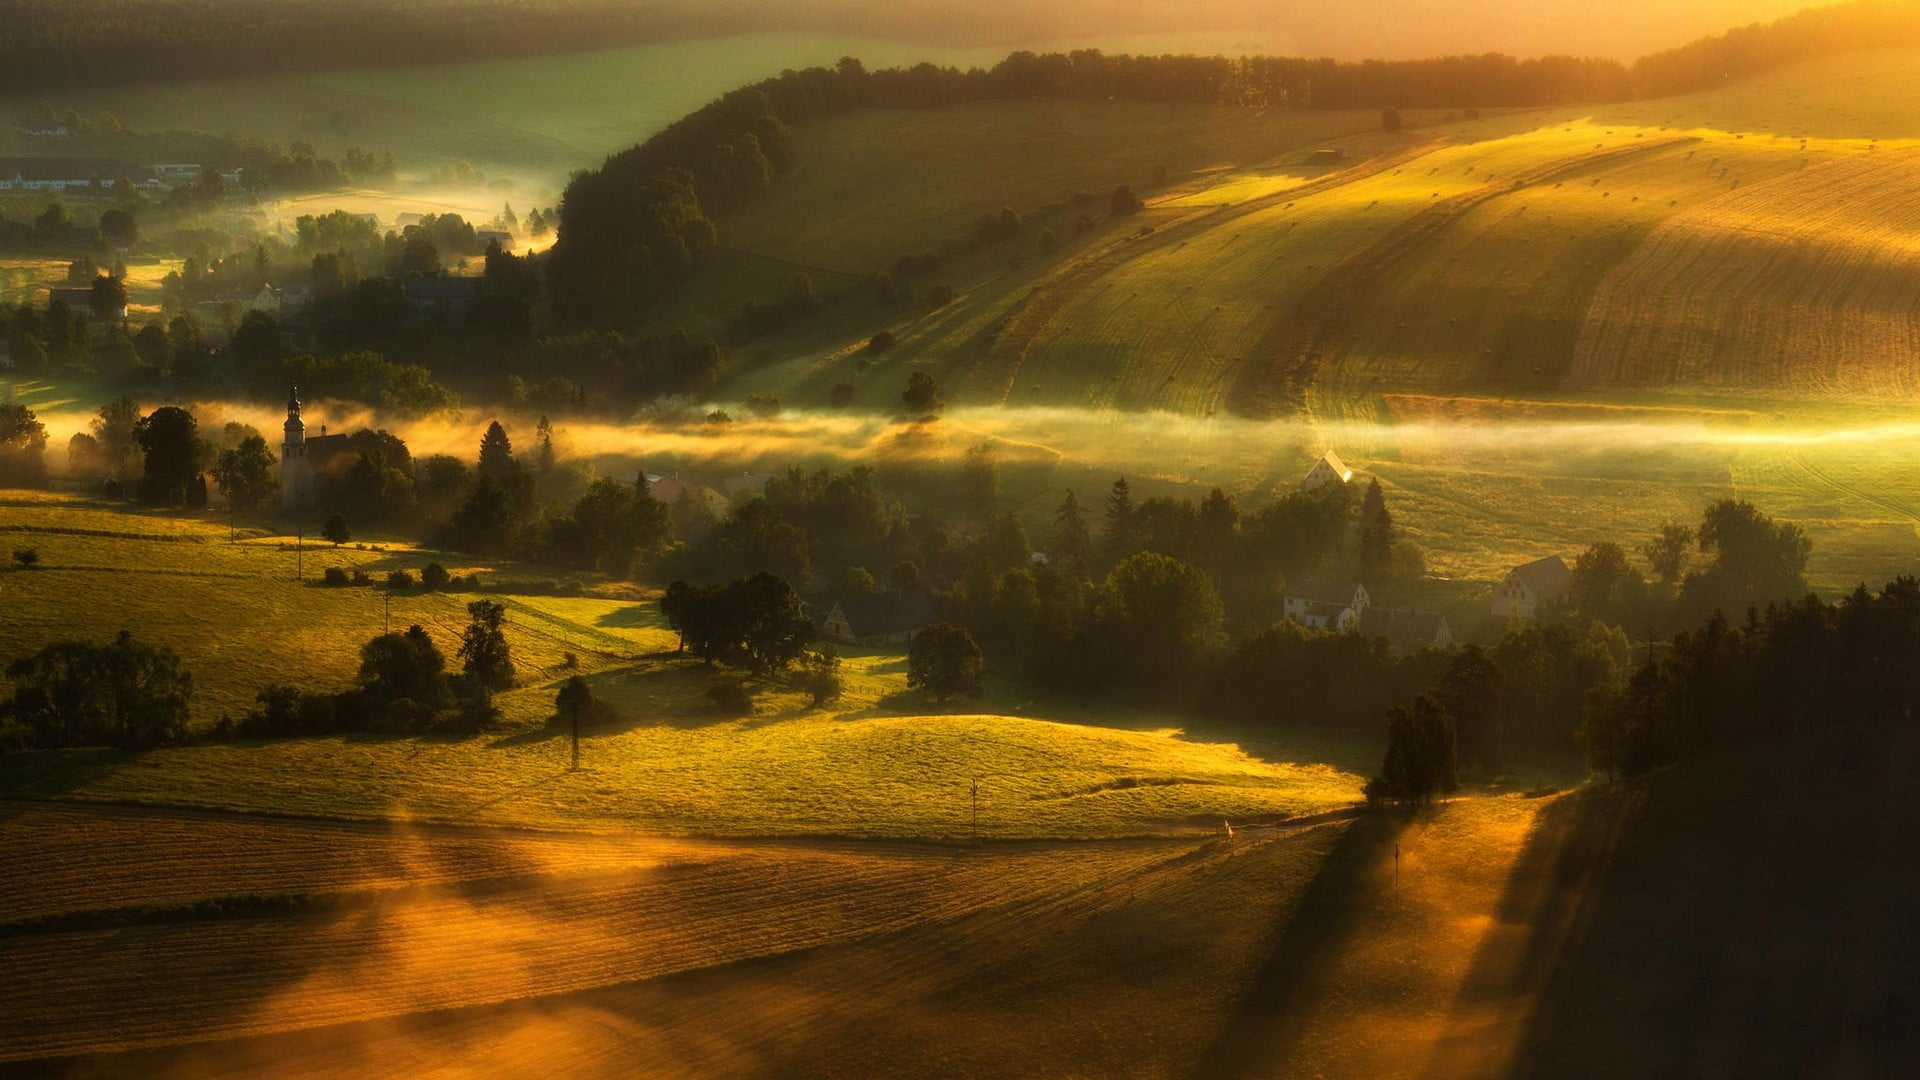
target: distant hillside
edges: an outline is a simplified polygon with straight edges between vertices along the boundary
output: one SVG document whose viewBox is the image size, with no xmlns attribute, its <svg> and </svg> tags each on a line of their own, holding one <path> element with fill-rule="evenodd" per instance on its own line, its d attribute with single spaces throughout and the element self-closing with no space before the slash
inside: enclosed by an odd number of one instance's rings
<svg viewBox="0 0 1920 1080">
<path fill-rule="evenodd" d="M 854 34 L 931 44 L 998 47 L 1106 45 L 1155 52 L 1220 51 L 1396 60 L 1453 53 L 1577 54 L 1624 58 L 1748 19 L 1772 17 L 1802 6 L 1798 0 L 1714 0 L 1678 5 L 1647 1 L 1565 0 L 1551 5 L 1487 5 L 1462 1 L 1368 0 L 1348 5 L 1275 7 L 1259 0 L 1201 0 L 1175 5 L 1129 0 L 1070 0 L 1042 5 L 1022 0 L 982 0 L 962 6 L 933 0 L 822 0 L 800 5 L 754 0 L 526 0 L 508 5 L 476 0 L 279 0 L 261 5 L 216 0 L 12 0 L 0 49 L 0 90 L 35 90 L 297 71 L 532 56 L 764 31 Z"/>
</svg>

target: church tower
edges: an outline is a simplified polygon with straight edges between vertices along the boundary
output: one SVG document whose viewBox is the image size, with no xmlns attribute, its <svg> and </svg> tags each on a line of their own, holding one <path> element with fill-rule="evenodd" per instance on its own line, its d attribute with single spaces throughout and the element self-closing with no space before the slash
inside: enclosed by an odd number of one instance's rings
<svg viewBox="0 0 1920 1080">
<path fill-rule="evenodd" d="M 281 454 L 280 471 L 283 509 L 303 509 L 312 504 L 314 481 L 312 465 L 307 453 L 304 422 L 301 418 L 301 406 L 296 387 L 290 389 L 287 418 L 284 427 L 285 434 Z"/>
</svg>

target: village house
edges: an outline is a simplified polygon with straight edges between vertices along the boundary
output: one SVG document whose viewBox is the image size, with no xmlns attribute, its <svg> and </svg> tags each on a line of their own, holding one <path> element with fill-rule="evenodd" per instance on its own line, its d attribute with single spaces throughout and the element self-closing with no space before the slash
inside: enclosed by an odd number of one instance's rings
<svg viewBox="0 0 1920 1080">
<path fill-rule="evenodd" d="M 1512 569 L 1494 590 L 1491 609 L 1493 615 L 1500 618 L 1530 620 L 1535 619 L 1541 607 L 1554 604 L 1567 592 L 1572 571 L 1559 556 L 1549 556 Z"/>
<path fill-rule="evenodd" d="M 1361 615 L 1370 607 L 1370 599 L 1363 585 L 1357 582 L 1308 578 L 1288 585 L 1283 594 L 1283 611 L 1286 618 L 1313 629 L 1346 631 L 1357 627 Z"/>
<path fill-rule="evenodd" d="M 835 602 L 820 623 L 822 638 L 836 643 L 867 647 L 909 644 L 920 631 L 938 621 L 929 595 L 923 588 L 899 592 L 880 592 L 865 597 L 845 598 Z"/>
<path fill-rule="evenodd" d="M 1403 655 L 1430 648 L 1444 650 L 1452 648 L 1455 640 L 1445 616 L 1439 613 L 1369 606 L 1360 613 L 1357 630 L 1365 638 L 1385 638 L 1392 652 Z"/>
<path fill-rule="evenodd" d="M 1314 491 L 1334 481 L 1343 484 L 1351 482 L 1354 473 L 1341 460 L 1335 452 L 1328 451 L 1315 464 L 1301 480 L 1300 489 L 1306 492 Z"/>
</svg>

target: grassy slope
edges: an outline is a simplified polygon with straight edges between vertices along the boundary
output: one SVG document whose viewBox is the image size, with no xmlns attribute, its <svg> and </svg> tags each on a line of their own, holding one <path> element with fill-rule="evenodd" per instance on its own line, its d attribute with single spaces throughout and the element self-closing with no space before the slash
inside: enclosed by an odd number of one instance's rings
<svg viewBox="0 0 1920 1080">
<path fill-rule="evenodd" d="M 477 1067 L 496 1075 L 575 1074 L 1003 1074 L 1010 1060 L 1032 1075 L 1445 1076 L 1688 1073 L 1905 1074 L 1920 1052 L 1911 1029 L 1915 860 L 1901 830 L 1913 819 L 1913 736 L 1851 731 L 1544 800 L 1464 798 L 1410 820 L 1382 815 L 1279 835 L 1246 828 L 1235 838 L 946 850 L 862 844 L 771 844 L 563 837 L 409 825 L 332 825 L 116 809 L 17 807 L 0 819 L 0 834 L 37 838 L 30 874 L 0 893 L 0 918 L 234 894 L 307 896 L 293 914 L 264 920 L 203 915 L 121 929 L 29 933 L 9 941 L 16 962 L 0 980 L 0 1016 L 55 1014 L 59 1022 L 8 1026 L 0 1057 L 149 1049 L 73 1062 L 77 1075 L 246 1075 L 268 1067 L 324 1075 Z M 134 1011 L 97 1006 L 160 971 L 173 990 Z M 217 846 L 259 854 L 242 867 L 207 854 Z M 108 872 L 75 876 L 73 859 L 108 862 Z"/>
<path fill-rule="evenodd" d="M 833 340 L 774 340 L 775 357 L 736 385 L 810 405 L 841 380 L 857 385 L 856 409 L 888 410 L 910 370 L 931 369 L 957 402 L 1067 408 L 1049 437 L 1043 424 L 969 416 L 969 431 L 1032 441 L 1059 458 L 1055 487 L 1094 481 L 1101 463 L 1193 490 L 1215 482 L 1243 492 L 1281 488 L 1324 447 L 1383 479 L 1406 527 L 1442 575 L 1485 580 L 1522 558 L 1650 532 L 1664 519 L 1693 519 L 1706 501 L 1737 494 L 1803 523 L 1816 540 L 1812 582 L 1831 591 L 1905 572 L 1920 553 L 1920 492 L 1904 464 L 1918 448 L 1898 402 L 1912 394 L 1911 345 L 1920 325 L 1910 299 L 1913 150 L 1885 139 L 1920 137 L 1907 104 L 1920 92 L 1920 54 L 1889 51 L 1822 62 L 1711 93 L 1603 108 L 1519 113 L 1349 142 L 1360 159 L 1443 143 L 1417 160 L 1354 168 L 1349 182 L 1292 192 L 1317 177 L 1273 165 L 1186 177 L 1138 219 L 1157 233 L 1128 241 L 1113 227 L 1047 258 L 964 281 L 958 304 L 892 320 L 902 345 L 877 360 Z M 1239 432 L 1221 418 L 1310 347 L 1321 357 L 1312 387 L 1290 425 Z M 868 205 L 910 201 L 920 178 L 908 172 L 832 185 L 808 179 L 779 196 L 791 219 L 834 221 L 829 199 L 858 194 Z M 938 185 L 991 191 L 1005 166 L 988 146 L 973 153 L 982 168 L 943 167 Z M 1082 438 L 1100 417 L 1110 424 L 1103 446 Z M 833 236 L 821 235 L 816 262 L 832 254 Z M 1084 461 L 1093 476 L 1068 475 L 1065 465 Z M 1158 443 L 1159 458 L 1128 452 Z"/>
<path fill-rule="evenodd" d="M 908 693 L 900 654 L 855 650 L 846 658 L 847 695 L 832 709 L 811 709 L 805 696 L 779 686 L 764 686 L 753 718 L 716 718 L 703 695 L 712 676 L 696 663 L 669 656 L 674 641 L 650 599 L 515 595 L 507 588 L 508 630 L 522 685 L 500 697 L 506 729 L 481 738 L 326 738 L 247 745 L 202 745 L 134 755 L 91 751 L 17 755 L 0 762 L 0 791 L 356 817 L 402 817 L 515 824 L 638 825 L 661 831 L 767 834 L 958 835 L 967 831 L 968 780 L 982 779 L 981 826 L 991 836 L 1080 836 L 1148 832 L 1191 823 L 1308 813 L 1350 802 L 1377 748 L 1364 739 L 1332 748 L 1312 739 L 1250 756 L 1234 745 L 1187 741 L 1162 717 L 1126 709 L 1044 710 L 1042 716 L 921 714 L 927 703 Z M 108 637 L 122 628 L 176 649 L 194 675 L 198 724 L 241 714 L 269 681 L 329 690 L 351 684 L 360 644 L 381 630 L 383 591 L 294 583 L 294 553 L 280 536 L 229 542 L 219 523 L 97 507 L 57 497 L 16 494 L 0 505 L 0 527 L 11 546 L 36 546 L 43 568 L 0 570 L 9 616 L 0 626 L 0 656 L 20 656 L 67 636 Z M 617 718 L 586 734 L 583 771 L 567 771 L 567 742 L 544 727 L 570 651 Z M 405 593 L 393 600 L 394 627 L 420 622 L 452 656 L 471 595 Z M 317 547 L 306 554 L 309 579 L 327 565 L 419 569 L 429 553 Z M 1330 760 L 1342 767 L 1274 763 Z"/>
<path fill-rule="evenodd" d="M 1431 1046 L 1539 803 L 1508 799 L 1464 802 L 1411 829 L 1380 819 L 1275 837 L 1244 830 L 1237 839 L 939 852 L 868 848 L 603 845 L 591 874 L 570 867 L 550 838 L 445 836 L 431 829 L 358 838 L 372 857 L 296 823 L 265 827 L 313 850 L 311 876 L 335 886 L 344 868 L 398 858 L 443 881 L 453 856 L 495 867 L 546 866 L 536 881 L 470 876 L 459 901 L 426 889 L 362 908 L 275 920 L 218 920 L 120 931 L 130 957 L 172 954 L 180 992 L 131 1023 L 111 1029 L 77 1006 L 62 1023 L 23 1032 L 0 1052 L 105 1049 L 220 1034 L 255 1034 L 351 1017 L 394 1016 L 393 1021 L 87 1062 L 85 1070 L 240 1074 L 266 1060 L 315 1074 L 486 1062 L 489 1072 L 521 1075 L 563 1063 L 572 1074 L 998 1073 L 1012 1060 L 1033 1074 L 1165 1075 L 1202 1065 L 1209 1076 L 1238 1074 L 1266 1064 L 1334 1076 L 1403 1071 Z M 90 933 L 22 938 L 31 965 L 64 965 L 73 994 L 135 976 L 81 957 Z M 197 866 L 188 830 L 215 828 L 244 846 L 247 823 L 173 821 L 154 819 L 162 840 L 143 862 Z M 139 825 L 91 819 L 83 827 L 108 839 Z M 530 919 L 567 918 L 569 934 L 531 933 Z M 385 942 L 377 958 L 353 954 L 370 934 Z M 425 1007 L 492 1002 L 502 1004 L 424 1015 Z M 1397 840 L 1406 871 L 1397 887 L 1391 866 Z M 0 980 L 0 1016 L 15 997 Z M 218 952 L 226 961 L 217 972 L 200 961 Z"/>
</svg>

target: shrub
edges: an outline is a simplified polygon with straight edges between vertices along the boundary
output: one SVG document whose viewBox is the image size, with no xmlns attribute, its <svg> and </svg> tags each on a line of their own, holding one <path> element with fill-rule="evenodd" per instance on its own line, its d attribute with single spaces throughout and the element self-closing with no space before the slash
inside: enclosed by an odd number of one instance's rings
<svg viewBox="0 0 1920 1080">
<path fill-rule="evenodd" d="M 343 568 L 337 567 L 329 567 L 323 572 L 322 581 L 323 585 L 330 587 L 345 587 L 351 583 L 351 578 Z"/>
<path fill-rule="evenodd" d="M 356 568 L 351 573 L 352 584 L 360 586 L 370 585 L 371 581 L 371 577 L 364 569 Z"/>
<path fill-rule="evenodd" d="M 747 716 L 753 714 L 753 699 L 743 680 L 734 679 L 719 679 L 710 684 L 706 692 L 707 697 L 721 714 L 732 716 Z"/>
<path fill-rule="evenodd" d="M 415 584 L 414 575 L 409 571 L 402 569 L 391 571 L 387 577 L 387 588 L 396 590 L 413 588 Z"/>
<path fill-rule="evenodd" d="M 579 666 L 579 659 L 576 653 L 571 651 L 563 652 L 562 667 L 568 670 L 577 670 Z"/>
<path fill-rule="evenodd" d="M 23 568 L 33 568 L 39 561 L 40 557 L 36 548 L 21 548 L 13 550 L 13 559 Z"/>
<path fill-rule="evenodd" d="M 956 295 L 954 290 L 949 284 L 941 283 L 929 287 L 926 294 L 928 307 L 932 309 L 937 309 L 945 306 L 953 301 Z"/>
<path fill-rule="evenodd" d="M 867 345 L 867 351 L 876 355 L 889 351 L 896 343 L 895 336 L 889 331 L 882 330 L 871 337 Z"/>
<path fill-rule="evenodd" d="M 421 583 L 428 590 L 433 591 L 446 588 L 451 580 L 449 574 L 438 562 L 428 564 L 423 570 L 421 576 Z"/>
</svg>

